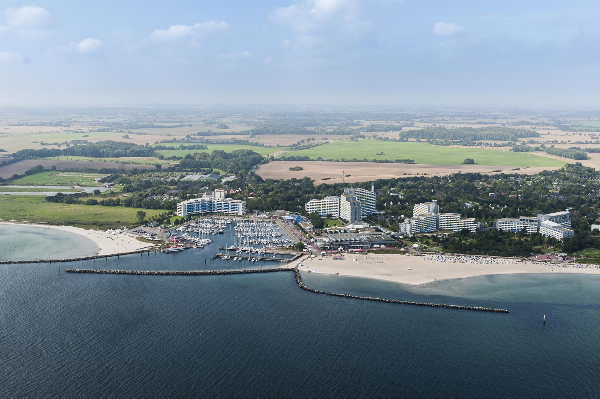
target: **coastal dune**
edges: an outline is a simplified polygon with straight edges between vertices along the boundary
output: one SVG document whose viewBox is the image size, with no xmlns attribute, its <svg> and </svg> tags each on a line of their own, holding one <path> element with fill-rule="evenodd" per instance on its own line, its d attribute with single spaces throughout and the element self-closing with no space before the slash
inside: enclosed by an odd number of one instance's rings
<svg viewBox="0 0 600 399">
<path fill-rule="evenodd" d="M 421 285 L 441 280 L 465 278 L 488 275 L 515 274 L 549 273 L 600 274 L 600 266 L 594 265 L 555 264 L 548 263 L 525 261 L 513 258 L 501 258 L 458 256 L 416 256 L 396 254 L 372 254 L 364 255 L 346 254 L 342 260 L 335 260 L 330 257 L 307 258 L 302 260 L 302 266 L 298 269 L 303 272 L 307 272 L 366 278 L 377 279 L 411 285 Z"/>
</svg>

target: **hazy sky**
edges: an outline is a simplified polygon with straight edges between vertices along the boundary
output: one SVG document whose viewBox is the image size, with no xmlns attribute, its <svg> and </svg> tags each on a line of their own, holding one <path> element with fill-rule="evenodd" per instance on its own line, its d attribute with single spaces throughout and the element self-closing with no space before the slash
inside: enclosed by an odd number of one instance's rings
<svg viewBox="0 0 600 399">
<path fill-rule="evenodd" d="M 600 0 L 529 1 L 525 0 L 501 1 L 476 0 L 466 1 L 387 0 L 177 1 L 55 1 L 17 2 L 3 0 L 0 4 L 0 106 L 74 105 L 225 104 L 348 104 L 418 106 L 521 106 L 600 107 Z"/>
</svg>

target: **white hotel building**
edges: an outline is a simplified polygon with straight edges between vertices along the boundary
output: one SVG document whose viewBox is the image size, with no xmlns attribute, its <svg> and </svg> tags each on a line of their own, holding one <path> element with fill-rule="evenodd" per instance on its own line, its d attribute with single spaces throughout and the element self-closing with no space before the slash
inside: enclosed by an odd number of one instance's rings
<svg viewBox="0 0 600 399">
<path fill-rule="evenodd" d="M 376 194 L 373 186 L 371 191 L 358 188 L 346 188 L 341 196 L 329 196 L 321 200 L 313 199 L 305 204 L 305 210 L 309 213 L 317 213 L 322 217 L 328 216 L 345 219 L 350 223 L 361 221 L 363 216 L 370 215 L 376 211 Z"/>
<path fill-rule="evenodd" d="M 537 217 L 530 217 L 522 216 L 518 219 L 508 218 L 498 219 L 496 222 L 496 228 L 499 230 L 517 232 L 524 229 L 529 233 L 533 233 L 538 232 L 545 236 L 552 237 L 561 241 L 566 238 L 570 238 L 575 234 L 571 228 L 571 215 L 568 209 L 567 211 L 556 212 L 548 214 L 538 214 Z"/>
<path fill-rule="evenodd" d="M 340 197 L 334 196 L 329 196 L 321 200 L 314 199 L 305 204 L 305 208 L 308 213 L 312 213 L 316 212 L 323 217 L 330 215 L 333 217 L 339 217 L 340 213 Z"/>
<path fill-rule="evenodd" d="M 241 200 L 236 200 L 229 198 L 225 198 L 225 191 L 217 189 L 213 195 L 206 195 L 200 198 L 197 198 L 184 201 L 177 204 L 177 215 L 180 216 L 213 214 L 240 215 L 246 214 L 246 202 Z"/>
<path fill-rule="evenodd" d="M 410 235 L 418 233 L 428 233 L 443 230 L 460 231 L 464 229 L 475 232 L 479 225 L 474 218 L 462 218 L 461 215 L 454 213 L 439 213 L 439 206 L 435 200 L 434 201 L 425 203 L 415 204 L 413 210 L 413 217 L 408 219 L 399 225 L 400 233 Z"/>
<path fill-rule="evenodd" d="M 518 232 L 524 229 L 529 233 L 534 233 L 538 231 L 538 217 L 530 217 L 522 216 L 517 219 L 515 218 L 506 218 L 498 219 L 495 224 L 496 229 L 504 231 L 514 232 Z"/>
<path fill-rule="evenodd" d="M 374 186 L 372 186 L 371 191 L 359 188 L 348 188 L 344 189 L 344 194 L 351 195 L 355 196 L 360 203 L 361 207 L 361 216 L 368 216 L 376 211 L 376 194 L 374 190 Z"/>
</svg>

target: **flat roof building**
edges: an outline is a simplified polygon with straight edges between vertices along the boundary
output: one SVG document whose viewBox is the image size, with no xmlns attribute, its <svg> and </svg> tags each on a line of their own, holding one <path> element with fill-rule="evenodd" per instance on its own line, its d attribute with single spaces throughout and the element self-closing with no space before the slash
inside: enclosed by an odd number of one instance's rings
<svg viewBox="0 0 600 399">
<path fill-rule="evenodd" d="M 315 212 L 324 217 L 330 215 L 335 218 L 340 217 L 340 197 L 334 196 L 329 196 L 321 200 L 314 199 L 305 204 L 305 209 L 309 214 Z"/>
<path fill-rule="evenodd" d="M 215 192 L 212 196 L 206 195 L 202 197 L 184 201 L 177 204 L 177 215 L 180 216 L 213 214 L 242 215 L 246 214 L 246 202 L 241 200 L 236 200 L 229 198 L 224 198 L 224 190 L 220 190 L 223 192 Z"/>
</svg>

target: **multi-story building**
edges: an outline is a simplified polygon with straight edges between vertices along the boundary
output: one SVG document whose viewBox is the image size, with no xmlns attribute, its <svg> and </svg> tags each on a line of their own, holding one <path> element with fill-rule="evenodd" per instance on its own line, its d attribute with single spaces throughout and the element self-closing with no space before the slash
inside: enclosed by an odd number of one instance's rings
<svg viewBox="0 0 600 399">
<path fill-rule="evenodd" d="M 462 218 L 460 214 L 454 213 L 439 213 L 439 230 L 443 230 L 460 231 L 466 229 L 474 233 L 480 225 L 476 222 L 474 218 Z"/>
<path fill-rule="evenodd" d="M 570 238 L 574 236 L 574 231 L 568 228 L 567 228 L 560 224 L 549 220 L 544 220 L 540 225 L 540 229 L 539 231 L 542 235 L 554 238 L 561 241 L 566 238 Z"/>
<path fill-rule="evenodd" d="M 435 200 L 434 201 L 425 203 L 415 204 L 413 210 L 413 217 L 405 220 L 399 227 L 401 233 L 410 235 L 418 233 L 422 233 L 433 232 L 439 230 L 444 230 L 459 231 L 466 229 L 472 232 L 476 231 L 479 225 L 474 218 L 467 218 L 463 219 L 460 214 L 452 213 L 439 213 L 439 206 Z"/>
<path fill-rule="evenodd" d="M 438 214 L 422 214 L 411 218 L 407 219 L 399 225 L 399 232 L 403 234 L 411 235 L 419 233 L 423 233 L 434 232 L 438 230 Z"/>
<path fill-rule="evenodd" d="M 347 221 L 351 224 L 362 220 L 361 208 L 361 204 L 354 195 L 344 194 L 340 198 L 340 218 L 341 218 Z"/>
<path fill-rule="evenodd" d="M 550 221 L 558 224 L 566 228 L 571 228 L 571 215 L 569 209 L 564 211 L 551 213 L 549 214 L 539 214 L 538 219 L 540 224 L 545 221 Z"/>
<path fill-rule="evenodd" d="M 436 199 L 431 202 L 416 204 L 414 205 L 413 210 L 413 216 L 423 215 L 426 214 L 435 214 L 433 215 L 439 214 L 439 204 L 438 206 Z"/>
<path fill-rule="evenodd" d="M 326 216 L 339 217 L 354 222 L 362 220 L 362 216 L 370 215 L 376 211 L 376 194 L 373 185 L 371 191 L 358 188 L 346 188 L 340 197 L 334 196 L 330 196 L 320 200 L 314 199 L 305 204 L 305 208 L 308 213 L 317 213 L 322 217 Z M 356 217 L 355 213 L 357 208 L 360 212 L 360 216 Z M 358 201 L 358 206 L 352 202 L 353 201 Z"/>
<path fill-rule="evenodd" d="M 376 211 L 376 194 L 374 190 L 374 186 L 372 186 L 371 191 L 359 188 L 348 188 L 344 189 L 344 194 L 350 195 L 354 195 L 361 205 L 361 212 L 362 216 L 368 216 Z"/>
<path fill-rule="evenodd" d="M 329 196 L 321 200 L 314 199 L 305 204 L 306 211 L 310 214 L 315 212 L 319 214 L 320 216 L 325 217 L 325 216 L 340 217 L 340 197 L 334 196 Z"/>
<path fill-rule="evenodd" d="M 246 202 L 229 198 L 224 198 L 224 190 L 220 190 L 223 192 L 216 192 L 212 195 L 206 195 L 200 198 L 197 198 L 184 201 L 177 204 L 177 214 L 178 216 L 214 214 L 243 215 L 246 213 Z"/>
<path fill-rule="evenodd" d="M 520 216 L 518 219 L 514 218 L 504 218 L 496 220 L 496 228 L 503 231 L 516 232 L 522 231 L 524 229 L 529 233 L 534 233 L 538 231 L 538 220 L 536 217 L 532 217 Z"/>
<path fill-rule="evenodd" d="M 496 220 L 496 228 L 499 230 L 517 232 L 525 228 L 528 233 L 538 232 L 544 236 L 553 237 L 561 241 L 567 238 L 571 238 L 574 233 L 571 229 L 571 215 L 569 210 L 547 214 L 540 214 L 535 217 L 530 217 L 522 216 L 518 219 L 505 218 Z"/>
</svg>

